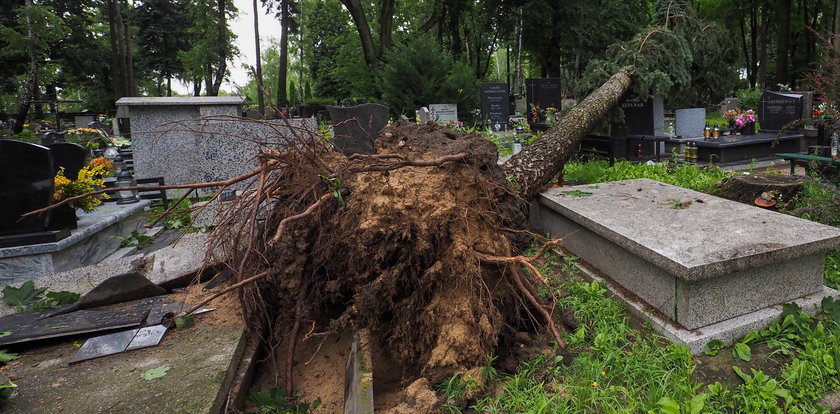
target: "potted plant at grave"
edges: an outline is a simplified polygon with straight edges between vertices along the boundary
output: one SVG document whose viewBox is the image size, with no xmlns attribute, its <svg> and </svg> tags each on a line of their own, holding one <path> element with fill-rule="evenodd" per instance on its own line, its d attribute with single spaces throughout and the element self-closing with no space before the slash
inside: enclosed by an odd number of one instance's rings
<svg viewBox="0 0 840 414">
<path fill-rule="evenodd" d="M 755 111 L 751 109 L 746 111 L 738 114 L 735 120 L 735 124 L 740 130 L 742 135 L 751 135 L 755 134 L 755 124 L 756 120 L 755 115 Z"/>
<path fill-rule="evenodd" d="M 69 198 L 93 191 L 104 186 L 104 182 L 101 177 L 109 173 L 107 163 L 97 162 L 88 164 L 79 171 L 77 180 L 71 180 L 64 176 L 64 167 L 60 168 L 54 179 L 54 189 L 53 200 L 57 203 Z M 103 202 L 99 196 L 87 196 L 55 208 L 51 210 L 50 228 L 54 230 L 61 229 L 75 229 L 77 225 L 76 207 L 88 213 L 92 211 Z M 106 194 L 101 197 L 109 198 Z M 110 164 L 112 169 L 114 164 Z"/>
</svg>

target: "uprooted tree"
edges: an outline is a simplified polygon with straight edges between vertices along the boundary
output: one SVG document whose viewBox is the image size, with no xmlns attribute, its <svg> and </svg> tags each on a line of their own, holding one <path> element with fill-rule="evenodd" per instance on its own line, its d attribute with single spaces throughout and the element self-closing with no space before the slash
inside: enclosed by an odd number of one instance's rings
<svg viewBox="0 0 840 414">
<path fill-rule="evenodd" d="M 289 145 L 259 154 L 259 167 L 244 175 L 223 182 L 174 186 L 168 188 L 247 185 L 242 196 L 226 205 L 212 234 L 211 250 L 224 252 L 224 265 L 232 271 L 234 284 L 225 290 L 237 289 L 249 322 L 274 348 L 286 344 L 285 385 L 291 392 L 296 339 L 324 338 L 328 332 L 367 328 L 393 360 L 435 384 L 457 372 L 480 366 L 502 337 L 519 329 L 547 325 L 548 332 L 561 348 L 564 344 L 560 327 L 551 320 L 552 303 L 545 304 L 538 293 L 548 283 L 531 263 L 559 240 L 550 240 L 533 256 L 520 255 L 531 239 L 523 206 L 559 172 L 584 137 L 632 86 L 641 97 L 653 90 L 675 90 L 690 83 L 691 45 L 676 24 L 697 22 L 672 5 L 661 17 L 661 23 L 631 40 L 612 47 L 615 62 L 594 62 L 590 74 L 610 78 L 532 145 L 499 167 L 496 145 L 475 134 L 463 134 L 434 124 L 418 125 L 400 122 L 386 127 L 375 142 L 375 153 L 344 156 L 323 139 L 304 139 L 302 130 L 285 137 Z"/>
</svg>

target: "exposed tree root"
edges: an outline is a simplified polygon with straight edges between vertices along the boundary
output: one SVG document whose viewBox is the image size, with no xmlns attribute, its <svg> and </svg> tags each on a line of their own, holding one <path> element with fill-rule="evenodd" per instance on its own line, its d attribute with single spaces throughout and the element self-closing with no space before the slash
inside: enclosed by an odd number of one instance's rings
<svg viewBox="0 0 840 414">
<path fill-rule="evenodd" d="M 303 322 L 314 317 L 310 312 L 329 312 L 331 321 L 316 334 L 314 325 L 304 337 L 322 336 L 340 329 L 369 329 L 382 350 L 409 372 L 416 372 L 436 383 L 484 364 L 487 353 L 494 351 L 505 326 L 527 329 L 533 322 L 532 311 L 539 314 L 559 346 L 563 348 L 562 330 L 551 319 L 554 301 L 547 307 L 541 302 L 534 286 L 550 284 L 532 263 L 561 240 L 548 240 L 533 257 L 515 254 L 527 246 L 529 239 L 521 201 L 497 163 L 497 147 L 476 134 L 461 134 L 440 126 L 397 123 L 386 128 L 376 142 L 376 154 L 343 156 L 322 139 L 303 139 L 313 131 L 299 131 L 286 137 L 288 146 L 261 152 L 259 167 L 238 177 L 213 183 L 143 187 L 156 189 L 226 187 L 237 185 L 242 195 L 233 201 L 221 203 L 207 250 L 225 258 L 224 265 L 232 272 L 232 284 L 186 312 L 190 313 L 221 295 L 237 289 L 248 322 L 253 329 L 268 328 L 267 343 L 274 348 L 286 342 L 284 380 L 286 389 L 292 393 L 295 344 Z"/>
</svg>

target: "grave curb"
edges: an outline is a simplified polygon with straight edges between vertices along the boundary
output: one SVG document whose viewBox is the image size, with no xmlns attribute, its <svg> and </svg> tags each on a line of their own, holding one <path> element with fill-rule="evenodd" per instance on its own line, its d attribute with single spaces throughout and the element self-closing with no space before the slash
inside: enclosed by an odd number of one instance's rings
<svg viewBox="0 0 840 414">
<path fill-rule="evenodd" d="M 706 349 L 706 344 L 713 340 L 719 340 L 727 346 L 731 346 L 750 332 L 763 329 L 779 318 L 782 312 L 782 304 L 772 306 L 755 311 L 693 330 L 686 329 L 668 320 L 640 299 L 633 297 L 625 290 L 600 272 L 584 262 L 578 261 L 575 266 L 581 270 L 581 276 L 587 279 L 605 283 L 609 291 L 616 297 L 628 305 L 627 309 L 631 316 L 643 322 L 649 322 L 654 330 L 672 342 L 683 344 L 695 355 L 701 355 Z M 795 299 L 789 302 L 797 304 L 804 313 L 814 315 L 821 307 L 821 301 L 826 297 L 840 298 L 840 292 L 824 285 L 820 292 Z M 559 254 L 569 254 L 559 250 L 554 250 Z"/>
</svg>

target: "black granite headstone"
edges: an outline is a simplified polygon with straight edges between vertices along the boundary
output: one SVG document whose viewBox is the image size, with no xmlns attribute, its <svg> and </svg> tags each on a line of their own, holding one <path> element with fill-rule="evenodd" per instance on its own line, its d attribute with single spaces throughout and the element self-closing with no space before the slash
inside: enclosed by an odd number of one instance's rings
<svg viewBox="0 0 840 414">
<path fill-rule="evenodd" d="M 51 204 L 52 200 L 54 183 L 54 170 L 52 152 L 49 148 L 39 145 L 13 140 L 0 139 L 0 236 L 42 232 L 47 230 L 49 213 L 28 217 L 19 221 L 21 215 L 27 212 L 45 207 Z"/>
<path fill-rule="evenodd" d="M 378 138 L 379 132 L 388 122 L 390 111 L 388 106 L 372 103 L 346 107 L 326 106 L 333 124 L 334 137 L 333 144 L 347 156 L 357 153 L 372 153 L 374 141 Z"/>
<path fill-rule="evenodd" d="M 661 95 L 655 95 L 646 101 L 643 101 L 628 94 L 622 98 L 618 105 L 622 110 L 624 114 L 624 122 L 625 130 L 627 135 L 647 135 L 652 136 L 664 134 L 664 112 L 663 99 Z"/>
<path fill-rule="evenodd" d="M 79 172 L 84 165 L 88 152 L 83 146 L 75 143 L 55 143 L 47 146 L 53 153 L 54 168 L 57 173 L 61 167 L 65 167 L 64 176 L 71 180 L 77 180 Z"/>
<path fill-rule="evenodd" d="M 486 82 L 481 84 L 481 109 L 483 118 L 486 119 L 491 129 L 495 131 L 502 131 L 507 130 L 508 119 L 510 115 L 509 90 L 507 83 L 490 83 Z"/>
<path fill-rule="evenodd" d="M 758 111 L 758 115 L 760 126 L 762 131 L 780 131 L 786 124 L 802 118 L 802 94 L 796 93 L 785 93 L 769 91 L 765 90 L 760 101 Z"/>
<path fill-rule="evenodd" d="M 562 104 L 561 83 L 560 78 L 528 78 L 525 82 L 527 103 L 529 113 L 535 104 L 542 109 L 551 107 L 561 109 Z"/>
</svg>

